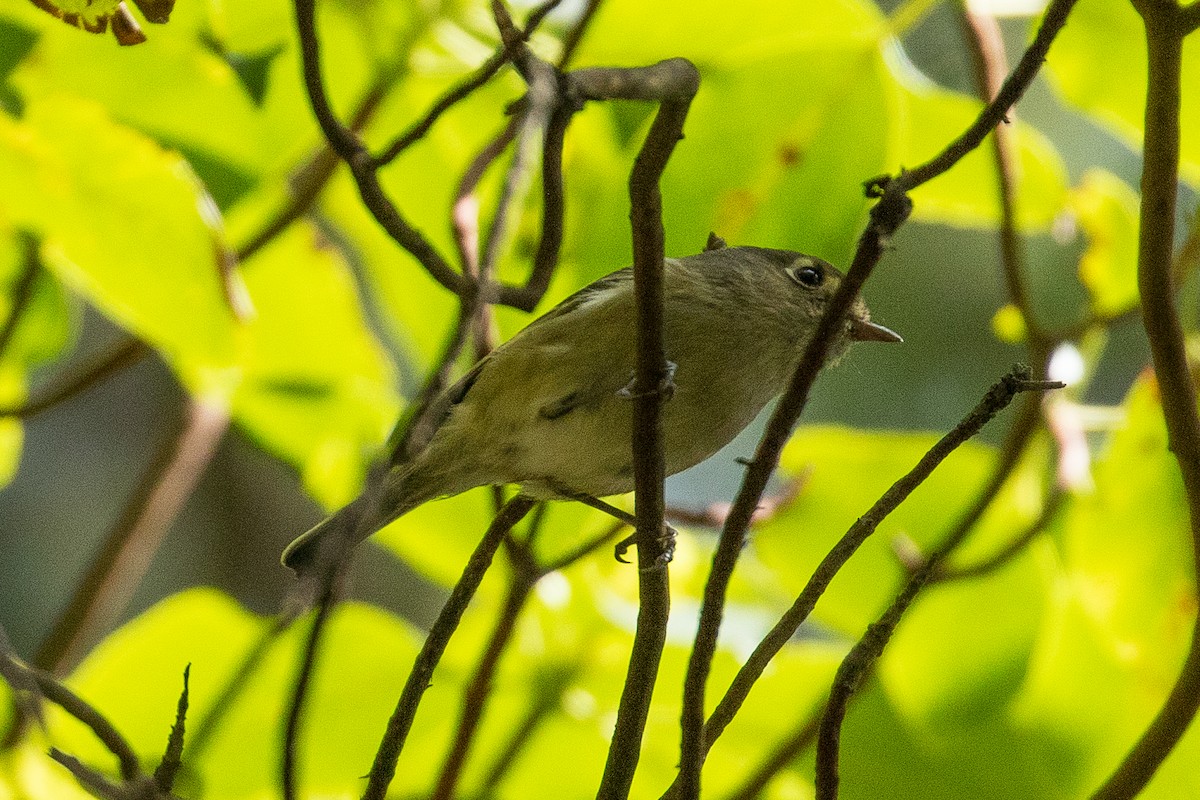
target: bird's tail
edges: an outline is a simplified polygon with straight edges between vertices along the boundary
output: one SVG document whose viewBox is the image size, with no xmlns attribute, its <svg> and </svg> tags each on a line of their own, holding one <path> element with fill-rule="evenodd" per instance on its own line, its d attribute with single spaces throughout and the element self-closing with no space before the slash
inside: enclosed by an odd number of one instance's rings
<svg viewBox="0 0 1200 800">
<path fill-rule="evenodd" d="M 299 574 L 306 572 L 316 562 L 320 543 L 342 539 L 348 548 L 357 542 L 349 541 L 354 534 L 353 528 L 358 524 L 358 512 L 359 502 L 356 500 L 320 522 L 291 542 L 282 553 L 281 560 L 283 564 Z"/>
<path fill-rule="evenodd" d="M 394 520 L 441 493 L 418 473 L 407 468 L 389 471 L 377 493 L 368 488 L 357 498 L 295 539 L 286 547 L 281 556 L 282 563 L 300 575 L 309 572 L 318 560 L 329 561 L 340 559 L 341 553 L 333 550 L 349 550 Z M 371 516 L 370 520 L 361 519 L 365 513 Z"/>
</svg>

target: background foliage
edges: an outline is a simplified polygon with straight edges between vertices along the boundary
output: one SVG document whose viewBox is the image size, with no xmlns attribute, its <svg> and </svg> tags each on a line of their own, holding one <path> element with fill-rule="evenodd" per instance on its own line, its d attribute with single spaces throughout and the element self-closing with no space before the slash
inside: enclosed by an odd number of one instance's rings
<svg viewBox="0 0 1200 800">
<path fill-rule="evenodd" d="M 321 139 L 304 96 L 289 2 L 184 2 L 136 48 L 73 30 L 25 3 L 0 5 L 0 276 L 0 318 L 7 317 L 33 241 L 38 264 L 27 303 L 0 360 L 0 407 L 16 407 L 117 328 L 145 342 L 190 398 L 230 416 L 236 433 L 291 470 L 304 490 L 327 510 L 346 502 L 447 335 L 457 303 L 374 226 L 346 174 L 336 173 L 309 212 L 247 257 L 234 260 L 288 197 Z M 907 618 L 851 711 L 843 744 L 844 798 L 1082 797 L 1103 778 L 1144 728 L 1178 671 L 1196 609 L 1185 503 L 1136 325 L 1095 323 L 1074 337 L 1083 369 L 1046 410 L 1055 427 L 1042 431 L 956 561 L 973 564 L 1035 522 L 1056 485 L 1068 493 L 1039 536 L 999 570 L 932 587 Z M 866 215 L 862 180 L 929 158 L 978 111 L 951 7 L 914 1 L 893 9 L 858 0 L 741 3 L 605 0 L 573 64 L 636 65 L 686 55 L 704 79 L 663 186 L 668 254 L 694 253 L 713 229 L 731 242 L 793 248 L 846 264 Z M 999 216 L 994 165 L 985 148 L 913 195 L 917 214 L 867 293 L 876 317 L 906 334 L 904 353 L 856 353 L 824 378 L 808 418 L 787 448 L 783 477 L 807 476 L 797 497 L 756 530 L 737 574 L 709 698 L 718 693 L 839 535 L 937 438 L 921 429 L 947 429 L 1022 350 L 1024 320 L 1003 294 L 993 239 Z M 1146 58 L 1136 15 L 1123 0 L 1081 0 L 1028 104 L 1016 119 L 1020 221 L 1035 309 L 1052 327 L 1118 316 L 1136 306 L 1137 168 Z M 636 607 L 636 574 L 601 552 L 539 581 L 501 664 L 461 794 L 484 797 L 584 797 L 595 793 L 624 673 Z M 355 796 L 429 615 L 404 595 L 431 596 L 452 583 L 493 510 L 484 491 L 420 508 L 375 539 L 422 578 L 420 585 L 377 558 L 387 610 L 359 601 L 336 610 L 302 743 L 303 786 L 313 796 Z M 705 766 L 705 796 L 734 796 L 778 743 L 802 728 L 824 699 L 839 659 L 889 602 L 905 573 L 893 544 L 932 545 L 956 520 L 998 458 L 995 445 L 965 446 L 887 522 L 839 576 L 809 623 L 774 663 Z M 160 603 L 104 636 L 66 682 L 104 712 L 152 766 L 161 752 L 186 663 L 193 665 L 189 726 L 203 726 L 221 687 L 270 621 L 219 589 L 154 582 L 133 608 Z M 483 4 L 339 0 L 319 8 L 328 86 L 343 116 L 375 85 L 387 89 L 364 137 L 379 148 L 496 46 L 496 34 Z M 23 492 L 0 521 L 0 620 L 28 656 L 48 625 L 36 609 L 63 606 L 75 571 L 111 519 L 94 510 L 70 516 L 72 487 L 45 470 L 48 457 L 26 449 L 21 419 L 0 418 L 0 478 Z M 542 309 L 630 259 L 625 180 L 650 108 L 621 102 L 588 107 L 566 140 L 567 234 L 560 267 Z M 277 796 L 278 731 L 300 639 L 286 633 L 219 726 L 185 755 L 180 797 L 245 798 Z M 447 213 L 465 163 L 503 124 L 501 109 L 524 89 L 508 71 L 449 113 L 422 142 L 380 174 L 407 214 L 445 253 L 454 251 Z M 391 791 L 396 797 L 425 796 L 437 776 L 467 682 L 505 596 L 506 563 L 491 573 L 437 673 Z M 634 796 L 658 797 L 676 771 L 679 693 L 712 540 L 702 530 L 682 538 L 672 567 L 673 623 Z M 0 753 L 0 798 L 76 797 L 83 790 L 43 753 L 50 744 L 107 770 L 112 758 L 66 714 L 51 713 L 48 727 Z M 274 539 L 251 520 L 224 524 L 256 544 L 226 568 L 266 577 L 248 602 L 266 612 L 290 579 L 271 559 L 292 520 Z M 1200 149 L 1200 49 L 1185 49 L 1183 207 L 1194 212 Z M 602 531 L 609 521 L 581 507 L 551 506 L 535 544 L 545 562 Z M 124 495 L 119 471 L 56 428 L 55 412 L 28 424 L 100 488 L 82 493 Z M 1180 799 L 1200 794 L 1200 739 L 1192 732 L 1143 796 Z M 739 469 L 722 455 L 723 465 L 673 483 L 676 504 L 702 506 L 724 498 Z M 519 279 L 537 242 L 537 202 L 522 207 L 500 274 Z M 808 797 L 812 757 L 801 751 L 768 780 L 765 798 Z M 498 781 L 486 777 L 533 708 L 537 725 Z M 553 17 L 531 46 L 553 59 L 568 14 Z M 174 545 L 177 556 L 206 560 L 229 536 L 207 532 L 215 545 Z M 529 317 L 501 308 L 498 330 L 511 336 Z M 500 176 L 490 173 L 479 196 L 493 204 Z M 1024 20 L 1005 26 L 1012 46 L 1024 43 Z M 1195 319 L 1193 281 L 1183 286 L 1185 312 Z M 1068 469 L 1066 444 L 1090 457 Z M 179 396 L 159 388 L 170 415 Z M 200 569 L 184 584 L 217 580 Z M 71 552 L 58 563 L 46 542 Z"/>
</svg>

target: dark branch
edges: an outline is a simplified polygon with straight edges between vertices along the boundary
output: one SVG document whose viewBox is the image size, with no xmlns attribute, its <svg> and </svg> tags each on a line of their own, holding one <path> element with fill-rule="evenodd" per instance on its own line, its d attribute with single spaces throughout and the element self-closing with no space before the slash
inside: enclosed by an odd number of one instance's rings
<svg viewBox="0 0 1200 800">
<path fill-rule="evenodd" d="M 382 800 L 395 773 L 396 765 L 417 711 L 421 699 L 428 686 L 434 670 L 490 564 L 495 553 L 507 534 L 534 507 L 535 501 L 523 495 L 518 495 L 507 503 L 480 541 L 432 628 L 415 662 L 376 754 L 362 800 Z"/>
<path fill-rule="evenodd" d="M 185 669 L 183 675 L 183 688 L 178 701 L 175 720 L 170 732 L 166 751 L 153 776 L 154 783 L 163 794 L 170 794 L 182 763 L 182 756 L 184 745 L 186 716 L 189 702 L 190 663 Z"/>
<path fill-rule="evenodd" d="M 723 613 L 726 592 L 752 516 L 776 466 L 783 447 L 806 404 L 808 395 L 826 358 L 829 345 L 855 298 L 883 255 L 890 238 L 909 216 L 912 204 L 906 192 L 946 171 L 975 147 L 1001 120 L 1034 78 L 1053 39 L 1062 26 L 1075 0 L 1053 0 L 1036 38 L 991 104 L 987 105 L 973 125 L 930 162 L 895 178 L 885 176 L 867 183 L 868 195 L 878 198 L 847 274 L 822 316 L 789 385 L 769 421 L 723 529 L 705 590 L 698 630 L 685 681 L 680 773 L 681 796 L 686 800 L 699 798 L 699 777 L 705 751 L 703 718 L 705 689 Z"/>
<path fill-rule="evenodd" d="M 961 536 L 952 534 L 927 558 L 922 566 L 909 579 L 901 593 L 883 615 L 873 624 L 845 658 L 837 671 L 821 725 L 817 746 L 816 779 L 816 797 L 820 800 L 833 800 L 837 797 L 838 781 L 838 754 L 841 726 L 849 699 L 883 650 L 903 615 L 933 574 L 962 540 Z M 956 428 L 934 447 L 939 450 L 944 443 L 961 444 L 976 433 L 1020 392 L 1040 392 L 1064 387 L 1062 383 L 1030 380 L 1028 368 L 1018 368 L 994 385 L 981 402 Z"/>
<path fill-rule="evenodd" d="M 386 165 L 429 132 L 443 114 L 491 80 L 509 59 L 507 46 L 503 44 L 471 74 L 452 87 L 431 106 L 424 117 L 395 139 L 374 161 L 377 167 Z M 563 0 L 546 0 L 530 12 L 523 29 L 519 33 L 520 41 L 526 41 L 533 34 L 547 15 L 560 4 Z"/>
<path fill-rule="evenodd" d="M 35 237 L 25 232 L 20 232 L 17 237 L 21 244 L 23 252 L 22 265 L 12 287 L 8 314 L 0 328 L 0 361 L 4 358 L 32 298 L 35 284 L 40 271 L 40 264 L 38 255 L 39 243 Z"/>
<path fill-rule="evenodd" d="M 151 349 L 139 340 L 130 338 L 88 364 L 75 374 L 58 378 L 36 397 L 19 406 L 0 409 L 0 417 L 15 417 L 21 419 L 29 419 L 70 399 L 141 360 Z"/>
<path fill-rule="evenodd" d="M 1200 421 L 1184 331 L 1177 311 L 1171 274 L 1178 185 L 1183 37 L 1196 16 L 1195 6 L 1190 6 L 1191 24 L 1176 3 L 1147 3 L 1136 4 L 1147 30 L 1148 59 L 1138 257 L 1138 280 L 1143 322 L 1149 343 L 1167 431 L 1168 448 L 1177 460 L 1187 501 L 1192 538 L 1193 576 L 1200 575 L 1200 456 Z M 1186 732 L 1200 706 L 1200 618 L 1196 618 L 1185 663 L 1160 710 L 1123 761 L 1092 798 L 1099 800 L 1130 798 L 1140 793 Z"/>
<path fill-rule="evenodd" d="M 946 172 L 965 156 L 980 145 L 985 137 L 1004 121 L 1009 109 L 1020 99 L 1041 67 L 1054 39 L 1062 28 L 1076 0 L 1053 0 L 1047 8 L 1038 32 L 1018 64 L 997 92 L 994 100 L 985 107 L 975 122 L 933 159 L 914 170 L 903 172 L 897 179 L 908 191 Z"/>
<path fill-rule="evenodd" d="M 27 668 L 27 673 L 36 684 L 43 697 L 59 706 L 70 715 L 88 727 L 102 744 L 117 758 L 123 780 L 131 781 L 142 775 L 138 757 L 129 743 L 104 715 L 57 680 L 50 673 L 34 668 Z"/>
<path fill-rule="evenodd" d="M 77 585 L 74 595 L 34 658 L 37 665 L 56 674 L 64 674 L 79 661 L 88 642 L 108 628 L 119 616 L 140 584 L 169 529 L 213 457 L 230 421 L 229 410 L 189 399 L 182 428 L 166 442 L 142 476 L 88 571 Z"/>
<path fill-rule="evenodd" d="M 386 195 L 377 178 L 375 161 L 359 138 L 339 121 L 331 109 L 324 87 L 320 62 L 319 44 L 315 29 L 315 0 L 295 0 L 297 26 L 300 40 L 304 83 L 314 115 L 332 149 L 348 164 L 358 187 L 363 203 L 388 234 L 415 258 L 440 285 L 462 296 L 472 291 L 469 285 L 445 260 L 422 234 L 412 227 Z"/>
<path fill-rule="evenodd" d="M 582 96 L 658 100 L 660 107 L 637 159 L 630 178 L 631 220 L 633 235 L 637 355 L 633 388 L 633 435 L 632 439 L 639 576 L 639 614 L 628 668 L 598 799 L 623 800 L 628 795 L 640 756 L 641 744 L 665 639 L 670 605 L 666 553 L 663 541 L 665 507 L 663 493 L 665 470 L 660 409 L 672 389 L 663 336 L 664 238 L 659 180 L 678 141 L 682 138 L 687 110 L 700 85 L 696 67 L 682 58 L 639 69 L 585 70 L 571 74 L 567 80 Z"/>
</svg>

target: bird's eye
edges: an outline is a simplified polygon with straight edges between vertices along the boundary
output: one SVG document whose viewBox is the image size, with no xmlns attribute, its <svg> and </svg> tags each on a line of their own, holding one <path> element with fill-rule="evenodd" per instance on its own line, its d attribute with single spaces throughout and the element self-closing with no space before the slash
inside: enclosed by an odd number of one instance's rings
<svg viewBox="0 0 1200 800">
<path fill-rule="evenodd" d="M 811 264 L 791 268 L 787 270 L 789 276 L 792 280 L 801 285 L 810 288 L 817 288 L 823 284 L 825 277 L 825 273 L 819 266 Z"/>
</svg>

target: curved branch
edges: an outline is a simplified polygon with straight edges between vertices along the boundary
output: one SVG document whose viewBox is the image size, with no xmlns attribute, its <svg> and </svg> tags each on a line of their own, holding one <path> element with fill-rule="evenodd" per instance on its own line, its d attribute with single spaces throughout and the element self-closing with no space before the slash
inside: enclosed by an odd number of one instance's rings
<svg viewBox="0 0 1200 800">
<path fill-rule="evenodd" d="M 1180 8 L 1174 2 L 1139 4 L 1146 30 L 1148 66 L 1138 259 L 1138 278 L 1143 324 L 1148 338 L 1167 431 L 1168 449 L 1175 455 L 1182 478 L 1189 512 L 1195 575 L 1200 575 L 1200 423 L 1195 386 L 1190 373 L 1184 334 L 1175 303 L 1171 274 L 1179 163 L 1182 51 L 1185 26 Z M 1093 800 L 1114 800 L 1134 797 L 1144 788 L 1190 726 L 1200 705 L 1200 616 L 1194 623 L 1188 654 L 1181 671 L 1158 713 L 1116 770 L 1093 796 Z"/>
<path fill-rule="evenodd" d="M 491 524 L 473 553 L 459 580 L 430 631 L 410 673 L 374 759 L 362 800 L 383 800 L 395 772 L 398 759 L 414 720 L 421 699 L 430 682 L 433 672 L 501 543 L 510 530 L 534 507 L 536 501 L 524 495 L 518 495 L 507 503 Z"/>
<path fill-rule="evenodd" d="M 880 618 L 872 624 L 843 660 L 837 671 L 821 724 L 817 745 L 816 775 L 815 779 L 817 800 L 835 800 L 838 789 L 838 756 L 841 727 L 849 700 L 886 645 L 903 615 L 938 568 L 961 542 L 964 534 L 955 530 L 939 546 L 911 576 L 900 594 Z M 964 440 L 976 432 L 1020 392 L 1041 392 L 1064 387 L 1062 383 L 1031 380 L 1027 368 L 1013 371 L 993 387 L 981 402 L 950 436 L 966 433 Z"/>
</svg>

